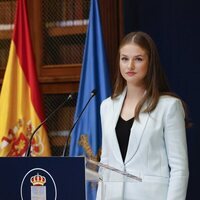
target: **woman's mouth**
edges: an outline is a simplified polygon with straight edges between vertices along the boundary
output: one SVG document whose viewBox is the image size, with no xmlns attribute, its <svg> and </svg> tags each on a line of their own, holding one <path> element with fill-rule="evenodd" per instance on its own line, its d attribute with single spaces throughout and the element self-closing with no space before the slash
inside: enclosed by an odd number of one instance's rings
<svg viewBox="0 0 200 200">
<path fill-rule="evenodd" d="M 129 76 L 133 76 L 137 73 L 133 72 L 127 72 L 125 73 Z"/>
</svg>

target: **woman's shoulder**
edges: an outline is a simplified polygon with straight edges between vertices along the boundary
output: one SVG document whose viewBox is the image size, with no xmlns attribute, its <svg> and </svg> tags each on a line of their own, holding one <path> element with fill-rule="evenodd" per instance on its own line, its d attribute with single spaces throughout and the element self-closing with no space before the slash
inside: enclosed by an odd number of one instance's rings
<svg viewBox="0 0 200 200">
<path fill-rule="evenodd" d="M 112 106 L 112 101 L 111 97 L 107 97 L 109 98 L 104 99 L 101 103 L 100 109 L 101 113 L 105 113 L 106 112 L 107 113 Z"/>
<path fill-rule="evenodd" d="M 112 100 L 111 96 L 107 98 L 102 101 L 101 106 L 111 105 L 109 104 L 111 104 L 113 100 Z"/>
<path fill-rule="evenodd" d="M 186 114 L 185 112 L 183 103 L 181 99 L 175 96 L 167 95 L 163 95 L 161 96 L 160 97 L 158 103 L 156 107 L 156 111 L 159 113 L 165 113 L 164 116 L 169 119 L 169 118 L 173 118 L 175 116 L 180 117 L 181 115 L 184 119 Z"/>
<path fill-rule="evenodd" d="M 161 95 L 158 102 L 158 107 L 160 106 L 164 107 L 169 108 L 173 106 L 175 106 L 175 108 L 178 104 L 178 108 L 180 105 L 182 108 L 182 103 L 181 99 L 175 96 L 167 95 Z"/>
<path fill-rule="evenodd" d="M 161 95 L 159 99 L 159 102 L 164 103 L 170 103 L 181 102 L 181 99 L 175 96 L 169 95 L 164 94 L 166 95 Z"/>
<path fill-rule="evenodd" d="M 118 102 L 121 98 L 123 95 L 123 93 L 115 97 L 113 97 L 111 96 L 103 100 L 101 104 L 102 106 L 106 106 L 107 105 L 108 106 L 113 105 L 114 102 Z"/>
</svg>

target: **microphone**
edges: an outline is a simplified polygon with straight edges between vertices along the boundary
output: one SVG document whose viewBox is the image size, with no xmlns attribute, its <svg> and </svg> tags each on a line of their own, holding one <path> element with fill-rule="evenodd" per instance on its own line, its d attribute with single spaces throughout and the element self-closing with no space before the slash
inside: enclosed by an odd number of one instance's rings
<svg viewBox="0 0 200 200">
<path fill-rule="evenodd" d="M 40 129 L 41 126 L 50 118 L 62 107 L 63 107 L 64 104 L 68 102 L 68 101 L 73 99 L 73 95 L 71 94 L 69 94 L 67 98 L 68 99 L 66 99 L 54 110 L 38 125 L 31 135 L 30 140 L 29 138 L 29 142 L 27 150 L 25 154 L 25 157 L 29 157 L 31 152 L 31 146 L 34 135 L 37 133 L 38 129 Z"/>
<path fill-rule="evenodd" d="M 75 122 L 70 130 L 68 135 L 67 140 L 64 146 L 62 157 L 65 157 L 67 152 L 68 152 L 69 145 L 69 141 L 73 130 L 80 119 L 85 110 L 92 99 L 96 94 L 96 92 L 97 94 L 96 89 L 94 89 L 91 91 L 91 95 L 84 107 L 81 112 L 78 116 Z"/>
</svg>

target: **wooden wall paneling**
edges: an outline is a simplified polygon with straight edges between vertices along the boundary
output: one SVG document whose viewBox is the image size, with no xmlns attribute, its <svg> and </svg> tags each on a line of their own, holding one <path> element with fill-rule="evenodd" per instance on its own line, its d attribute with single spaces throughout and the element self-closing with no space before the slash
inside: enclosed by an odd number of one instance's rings
<svg viewBox="0 0 200 200">
<path fill-rule="evenodd" d="M 27 1 L 28 9 L 29 22 L 32 41 L 33 50 L 35 57 L 35 61 L 37 69 L 39 82 L 40 82 L 41 89 L 43 93 L 47 93 L 52 94 L 50 93 L 55 93 L 59 94 L 60 93 L 73 92 L 78 91 L 78 85 L 80 77 L 81 65 L 82 64 L 76 65 L 44 65 L 43 63 L 44 49 L 44 36 L 43 34 L 45 25 L 42 16 L 42 0 L 39 0 L 35 1 Z M 65 29 L 63 28 L 64 32 L 66 28 Z M 65 32 L 61 33 L 64 34 Z"/>
<path fill-rule="evenodd" d="M 121 39 L 123 32 L 123 26 L 122 7 L 122 0 L 108 0 L 110 1 L 104 0 L 100 0 L 99 2 L 101 14 L 102 24 L 104 37 L 104 41 L 108 60 L 108 62 L 110 69 L 111 82 L 113 85 L 114 79 L 113 73 L 114 75 L 116 71 L 116 57 L 120 39 Z"/>
<path fill-rule="evenodd" d="M 45 93 L 62 93 L 66 91 L 64 87 L 68 88 L 69 92 L 74 92 L 74 90 L 78 91 L 78 87 L 80 76 L 81 68 L 81 64 L 69 65 L 63 65 L 49 66 L 51 65 L 44 66 L 42 62 L 44 52 L 43 51 L 43 36 L 43 28 L 45 25 L 42 19 L 42 0 L 35 1 L 27 1 L 28 8 L 28 12 L 30 28 L 33 49 L 38 75 L 42 90 Z M 116 56 L 120 40 L 123 34 L 123 25 L 122 0 L 99 0 L 101 18 L 102 20 L 102 26 L 107 57 L 110 68 L 111 79 L 113 84 L 113 74 L 115 74 L 116 68 L 115 64 L 116 60 Z"/>
</svg>

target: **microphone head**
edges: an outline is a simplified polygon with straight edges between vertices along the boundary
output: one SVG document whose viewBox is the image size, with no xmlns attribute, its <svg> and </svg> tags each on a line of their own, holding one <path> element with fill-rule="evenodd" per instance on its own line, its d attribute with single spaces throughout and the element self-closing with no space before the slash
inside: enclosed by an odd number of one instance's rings
<svg viewBox="0 0 200 200">
<path fill-rule="evenodd" d="M 97 90 L 95 89 L 94 88 L 91 92 L 91 96 L 95 96 L 97 94 Z"/>
<path fill-rule="evenodd" d="M 67 96 L 69 97 L 67 98 L 72 100 L 73 98 L 73 94 L 71 93 Z"/>
<path fill-rule="evenodd" d="M 67 98 L 67 102 L 69 100 L 70 101 L 75 99 L 77 94 L 75 93 L 70 93 Z"/>
</svg>

